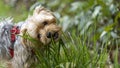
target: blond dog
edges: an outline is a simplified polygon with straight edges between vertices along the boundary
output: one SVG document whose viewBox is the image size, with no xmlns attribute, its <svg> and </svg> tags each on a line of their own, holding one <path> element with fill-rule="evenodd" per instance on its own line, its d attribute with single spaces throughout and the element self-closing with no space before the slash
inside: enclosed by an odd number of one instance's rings
<svg viewBox="0 0 120 68">
<path fill-rule="evenodd" d="M 39 6 L 37 7 L 36 7 L 34 11 L 32 16 L 28 17 L 28 18 L 20 27 L 19 25 L 20 33 L 20 34 L 16 36 L 16 39 L 13 45 L 14 45 L 14 56 L 12 57 L 10 57 L 11 55 L 8 53 L 11 52 L 8 47 L 12 44 L 11 43 L 9 44 L 5 44 L 7 49 L 6 48 L 6 52 L 9 56 L 11 59 L 10 58 L 8 65 L 10 66 L 7 68 L 26 68 L 30 67 L 30 65 L 38 59 L 36 58 L 35 54 L 33 54 L 34 49 L 36 46 L 39 50 L 40 49 L 46 45 L 51 44 L 49 43 L 53 40 L 55 41 L 59 40 L 61 32 L 61 27 L 59 27 L 56 23 L 56 18 L 51 11 L 50 11 L 43 7 Z M 29 36 L 34 39 L 37 40 L 37 45 L 35 44 L 30 40 L 24 37 L 27 36 L 25 35 Z M 4 46 L 1 43 L 0 41 L 0 46 L 2 46 Z M 0 56 L 1 58 L 5 58 L 1 56 Z M 13 29 L 11 28 L 13 27 L 9 28 L 9 29 Z M 8 36 L 9 37 L 11 34 L 8 35 Z M 0 49 L 1 51 L 2 49 L 2 47 Z M 2 55 L 2 51 L 0 54 Z M 0 33 L 1 35 L 2 33 L 2 32 Z"/>
</svg>

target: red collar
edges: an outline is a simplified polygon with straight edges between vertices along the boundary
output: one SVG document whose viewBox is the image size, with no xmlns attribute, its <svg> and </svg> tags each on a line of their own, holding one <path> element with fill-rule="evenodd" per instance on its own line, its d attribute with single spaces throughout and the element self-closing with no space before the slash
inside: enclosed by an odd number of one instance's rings
<svg viewBox="0 0 120 68">
<path fill-rule="evenodd" d="M 16 34 L 19 34 L 20 32 L 19 28 L 17 27 L 19 26 L 12 26 L 14 27 L 10 30 L 11 34 L 11 43 L 14 44 L 14 43 L 16 39 Z M 13 46 L 13 47 L 9 47 L 9 49 L 11 57 L 15 56 L 14 55 L 14 46 L 15 45 L 10 45 Z"/>
<path fill-rule="evenodd" d="M 11 41 L 14 42 L 15 42 L 16 38 L 16 34 L 19 34 L 20 32 L 19 28 L 17 27 L 19 26 L 13 26 L 13 28 L 11 30 Z"/>
</svg>

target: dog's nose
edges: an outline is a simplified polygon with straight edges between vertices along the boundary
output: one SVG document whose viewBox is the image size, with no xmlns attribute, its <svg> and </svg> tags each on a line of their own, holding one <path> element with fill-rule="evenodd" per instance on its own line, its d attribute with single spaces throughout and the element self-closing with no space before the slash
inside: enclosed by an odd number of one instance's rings
<svg viewBox="0 0 120 68">
<path fill-rule="evenodd" d="M 58 32 L 53 33 L 49 32 L 46 34 L 47 38 L 50 38 L 57 39 L 59 34 L 58 33 Z"/>
<path fill-rule="evenodd" d="M 46 34 L 47 38 L 52 38 L 52 34 L 53 33 L 49 32 Z"/>
</svg>

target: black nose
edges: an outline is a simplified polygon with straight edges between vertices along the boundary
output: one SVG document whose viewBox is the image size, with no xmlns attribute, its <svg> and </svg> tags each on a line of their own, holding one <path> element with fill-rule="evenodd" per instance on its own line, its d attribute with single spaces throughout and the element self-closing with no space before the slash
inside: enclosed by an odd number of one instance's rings
<svg viewBox="0 0 120 68">
<path fill-rule="evenodd" d="M 53 33 L 49 32 L 46 34 L 47 38 L 50 38 L 57 39 L 59 34 L 58 33 L 58 32 Z"/>
<path fill-rule="evenodd" d="M 46 34 L 47 38 L 52 38 L 52 34 L 53 33 L 49 32 Z"/>
</svg>

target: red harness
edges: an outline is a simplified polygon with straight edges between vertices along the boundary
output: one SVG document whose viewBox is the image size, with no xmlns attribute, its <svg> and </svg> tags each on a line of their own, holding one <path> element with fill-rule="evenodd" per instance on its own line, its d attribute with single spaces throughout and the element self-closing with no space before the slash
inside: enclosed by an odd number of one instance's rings
<svg viewBox="0 0 120 68">
<path fill-rule="evenodd" d="M 19 34 L 20 32 L 19 28 L 17 26 L 13 26 L 13 28 L 11 29 L 11 42 L 14 44 L 15 40 L 16 40 L 16 34 Z M 12 48 L 11 47 L 9 49 L 10 50 L 10 54 L 12 58 L 14 56 L 14 47 Z M 14 46 L 14 45 L 13 46 Z"/>
<path fill-rule="evenodd" d="M 20 32 L 19 28 L 17 26 L 13 26 L 13 28 L 11 30 L 11 41 L 14 42 L 15 42 L 16 38 L 16 34 L 19 34 Z"/>
</svg>

